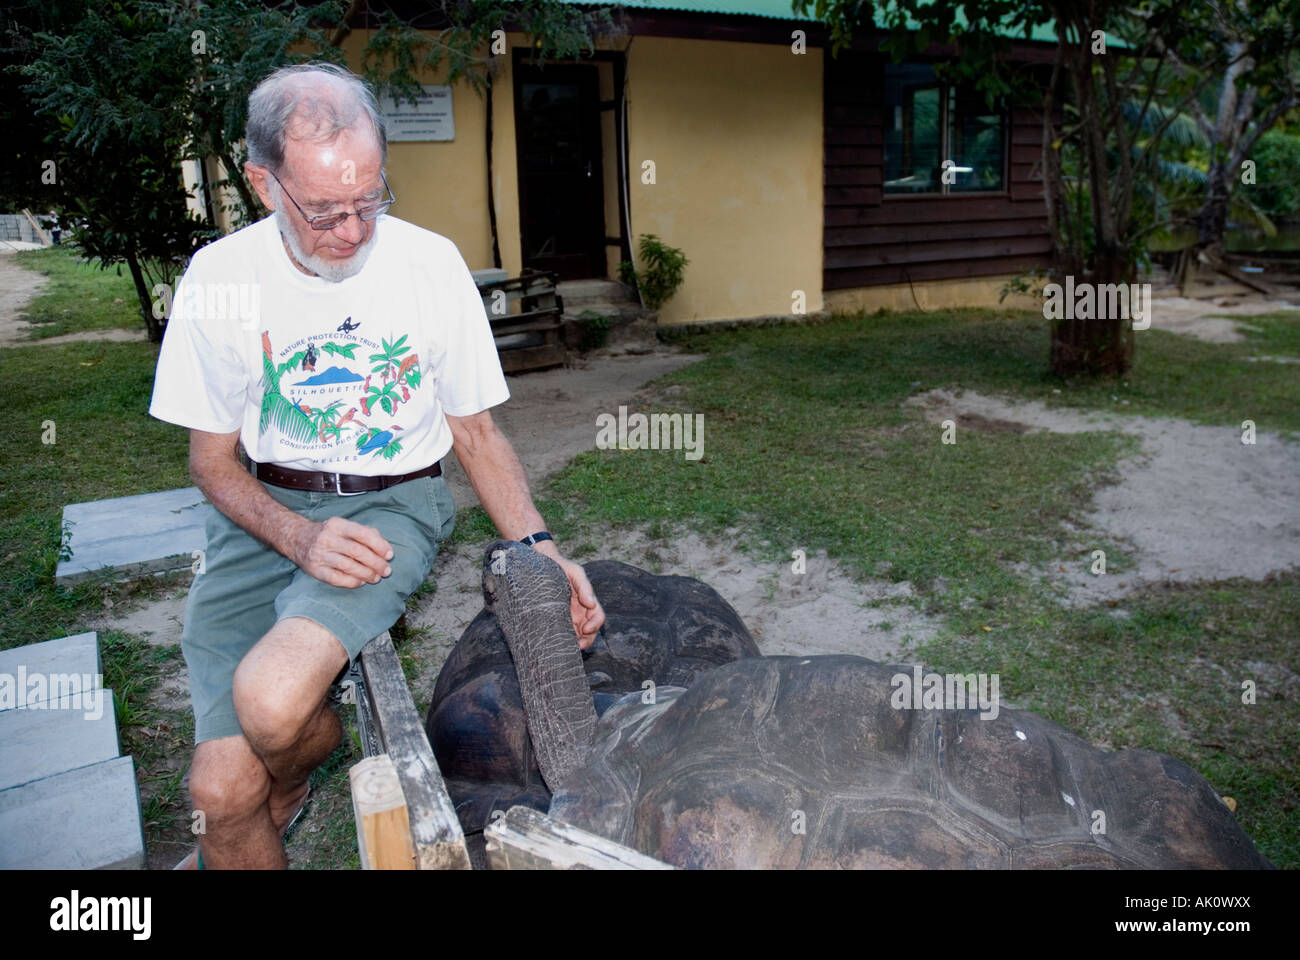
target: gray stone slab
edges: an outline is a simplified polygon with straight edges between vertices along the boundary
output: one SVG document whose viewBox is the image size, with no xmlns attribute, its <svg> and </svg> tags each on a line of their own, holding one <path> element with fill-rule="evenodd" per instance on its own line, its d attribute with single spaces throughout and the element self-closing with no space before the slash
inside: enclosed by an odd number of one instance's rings
<svg viewBox="0 0 1300 960">
<path fill-rule="evenodd" d="M 30 682 L 38 676 L 47 678 L 45 700 L 53 693 L 49 690 L 48 677 L 53 674 L 99 675 L 102 671 L 96 632 L 89 632 L 0 651 L 0 711 L 15 708 L 21 703 L 27 703 L 27 693 L 36 689 Z M 11 704 L 5 698 L 6 692 L 15 698 Z"/>
<path fill-rule="evenodd" d="M 169 491 L 67 505 L 63 512 L 63 522 L 71 524 L 71 559 L 60 562 L 56 570 L 56 583 L 71 583 L 106 570 L 119 578 L 184 569 L 194 564 L 193 551 L 205 549 L 205 523 L 212 509 L 196 486 Z"/>
<path fill-rule="evenodd" d="M 144 867 L 144 843 L 138 791 L 131 757 L 120 757 L 0 791 L 0 869 L 127 869 Z"/>
<path fill-rule="evenodd" d="M 43 702 L 40 707 L 32 709 L 12 709 L 0 713 L 0 791 L 9 788 L 118 757 L 119 747 L 112 690 L 100 687 L 93 690 L 89 696 L 79 692 Z"/>
</svg>

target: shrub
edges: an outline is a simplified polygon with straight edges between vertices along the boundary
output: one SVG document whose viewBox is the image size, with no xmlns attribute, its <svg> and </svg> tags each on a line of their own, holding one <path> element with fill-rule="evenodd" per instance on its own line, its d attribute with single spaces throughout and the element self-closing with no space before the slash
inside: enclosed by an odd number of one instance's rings
<svg viewBox="0 0 1300 960">
<path fill-rule="evenodd" d="M 682 250 L 665 245 L 654 234 L 642 234 L 639 248 L 644 269 L 638 273 L 632 264 L 625 261 L 620 264 L 620 280 L 639 289 L 643 303 L 648 309 L 657 310 L 674 294 L 683 280 L 685 267 L 689 262 Z"/>
</svg>

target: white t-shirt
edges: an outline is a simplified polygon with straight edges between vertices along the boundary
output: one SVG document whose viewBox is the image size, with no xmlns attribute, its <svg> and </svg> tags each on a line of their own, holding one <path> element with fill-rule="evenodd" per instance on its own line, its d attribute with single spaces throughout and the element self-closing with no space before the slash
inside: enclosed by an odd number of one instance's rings
<svg viewBox="0 0 1300 960">
<path fill-rule="evenodd" d="M 220 434 L 238 430 L 250 459 L 305 470 L 364 475 L 395 475 L 419 470 L 442 458 L 452 448 L 452 436 L 444 415 L 468 416 L 505 401 L 509 396 L 483 303 L 471 274 L 454 244 L 448 238 L 387 215 L 378 218 L 371 256 L 358 274 L 337 283 L 302 273 L 290 261 L 272 215 L 197 251 L 177 288 L 158 363 L 150 415 L 182 426 Z"/>
</svg>

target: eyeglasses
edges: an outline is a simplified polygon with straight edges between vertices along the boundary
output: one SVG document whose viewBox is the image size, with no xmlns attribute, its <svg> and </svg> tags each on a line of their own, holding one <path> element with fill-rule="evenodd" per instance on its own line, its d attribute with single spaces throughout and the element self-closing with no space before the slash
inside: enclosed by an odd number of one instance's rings
<svg viewBox="0 0 1300 960">
<path fill-rule="evenodd" d="M 371 221 L 387 211 L 396 200 L 382 172 L 381 179 L 388 194 L 388 199 L 359 208 L 353 212 L 322 215 L 311 217 L 306 214 L 275 174 L 271 173 L 285 194 L 312 229 L 320 231 L 333 229 L 343 224 L 354 213 L 363 221 Z"/>
</svg>

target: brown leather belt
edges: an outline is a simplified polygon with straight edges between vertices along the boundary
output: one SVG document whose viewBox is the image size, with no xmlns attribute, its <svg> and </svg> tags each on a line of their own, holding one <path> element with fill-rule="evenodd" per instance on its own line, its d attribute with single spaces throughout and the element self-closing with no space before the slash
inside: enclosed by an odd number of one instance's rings
<svg viewBox="0 0 1300 960">
<path fill-rule="evenodd" d="M 342 495 L 350 495 L 381 490 L 412 480 L 441 474 L 440 462 L 417 471 L 401 475 L 366 476 L 304 471 L 248 460 L 248 467 L 253 476 L 264 482 L 284 488 L 316 492 L 330 492 Z"/>
</svg>

